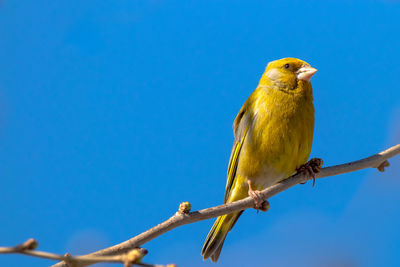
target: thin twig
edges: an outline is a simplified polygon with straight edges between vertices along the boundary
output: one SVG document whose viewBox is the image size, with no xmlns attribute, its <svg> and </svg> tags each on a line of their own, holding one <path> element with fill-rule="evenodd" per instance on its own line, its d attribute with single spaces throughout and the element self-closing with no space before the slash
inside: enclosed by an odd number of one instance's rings
<svg viewBox="0 0 400 267">
<path fill-rule="evenodd" d="M 127 253 L 111 256 L 93 256 L 89 255 L 79 256 L 72 256 L 71 254 L 67 253 L 63 255 L 46 252 L 42 251 L 38 251 L 34 250 L 38 246 L 38 242 L 34 239 L 29 239 L 22 244 L 12 247 L 0 247 L 0 254 L 22 254 L 30 256 L 60 261 L 67 262 L 69 265 L 74 267 L 91 265 L 92 264 L 103 262 L 116 263 L 121 263 L 125 266 L 131 266 L 134 264 L 139 266 L 150 267 L 162 267 L 162 265 L 153 265 L 139 262 L 147 253 L 147 249 L 139 248 L 131 250 Z"/>
<path fill-rule="evenodd" d="M 146 231 L 126 241 L 108 248 L 89 254 L 91 256 L 118 255 L 141 245 L 173 229 L 183 225 L 200 221 L 242 210 L 254 207 L 254 202 L 252 198 L 248 197 L 247 198 L 231 203 L 201 210 L 189 213 L 178 212 L 169 219 Z M 347 173 L 356 171 L 367 168 L 376 168 L 380 171 L 384 171 L 384 167 L 389 166 L 388 159 L 400 153 L 400 143 L 386 150 L 369 157 L 359 160 L 339 165 L 323 168 L 317 173 L 315 178 L 322 178 Z M 313 178 L 307 177 L 303 174 L 299 173 L 288 178 L 283 181 L 261 191 L 261 196 L 265 200 L 293 186 Z M 53 265 L 53 267 L 66 267 L 64 261 Z"/>
</svg>

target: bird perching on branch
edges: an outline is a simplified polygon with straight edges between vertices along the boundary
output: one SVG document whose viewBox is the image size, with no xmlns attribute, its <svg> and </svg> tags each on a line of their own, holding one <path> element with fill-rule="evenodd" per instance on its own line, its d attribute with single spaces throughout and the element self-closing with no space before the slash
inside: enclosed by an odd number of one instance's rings
<svg viewBox="0 0 400 267">
<path fill-rule="evenodd" d="M 284 180 L 297 171 L 308 172 L 311 176 L 318 172 L 323 160 L 313 159 L 306 163 L 311 151 L 314 127 L 314 115 L 313 94 L 310 80 L 317 70 L 304 61 L 294 58 L 283 58 L 269 63 L 256 88 L 241 108 L 233 124 L 235 138 L 228 167 L 224 203 L 230 203 L 250 196 L 254 199 L 255 209 L 267 210 L 269 206 L 268 202 L 264 202 L 258 191 Z M 212 261 L 217 262 L 227 234 L 244 211 L 240 211 L 218 217 L 207 237 L 202 250 L 202 256 L 206 259 L 210 257 Z"/>
</svg>

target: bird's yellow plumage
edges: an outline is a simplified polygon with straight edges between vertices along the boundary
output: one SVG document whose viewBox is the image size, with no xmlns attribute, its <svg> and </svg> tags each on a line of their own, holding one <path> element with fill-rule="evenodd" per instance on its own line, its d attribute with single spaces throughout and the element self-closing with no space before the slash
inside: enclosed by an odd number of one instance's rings
<svg viewBox="0 0 400 267">
<path fill-rule="evenodd" d="M 314 112 L 312 88 L 310 80 L 316 70 L 304 61 L 293 58 L 283 58 L 269 63 L 261 78 L 258 86 L 243 105 L 236 118 L 233 125 L 235 139 L 229 163 L 227 175 L 227 182 L 224 202 L 229 203 L 247 197 L 256 190 L 261 190 L 286 178 L 296 172 L 297 168 L 306 163 L 311 151 L 314 126 Z M 225 238 L 243 211 L 221 216 L 216 221 L 208 235 L 202 250 L 202 255 L 205 259 L 209 257 L 215 262 L 218 260 Z"/>
</svg>

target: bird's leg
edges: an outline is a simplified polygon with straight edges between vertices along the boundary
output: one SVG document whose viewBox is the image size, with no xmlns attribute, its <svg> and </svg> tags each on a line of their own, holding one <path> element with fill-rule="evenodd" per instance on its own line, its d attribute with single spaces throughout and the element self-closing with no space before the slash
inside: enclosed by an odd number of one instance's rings
<svg viewBox="0 0 400 267">
<path fill-rule="evenodd" d="M 309 160 L 309 161 L 298 168 L 297 169 L 297 173 L 302 173 L 311 177 L 312 177 L 313 181 L 312 187 L 313 186 L 315 185 L 315 174 L 320 172 L 321 168 L 323 164 L 323 160 L 319 158 L 313 158 Z"/>
<path fill-rule="evenodd" d="M 257 214 L 259 210 L 263 211 L 267 211 L 269 208 L 269 203 L 267 200 L 263 200 L 262 195 L 261 197 L 261 192 L 257 190 L 253 190 L 252 188 L 252 184 L 251 180 L 248 180 L 248 186 L 249 188 L 248 192 L 249 196 L 253 198 L 255 206 L 256 211 L 257 209 Z"/>
</svg>

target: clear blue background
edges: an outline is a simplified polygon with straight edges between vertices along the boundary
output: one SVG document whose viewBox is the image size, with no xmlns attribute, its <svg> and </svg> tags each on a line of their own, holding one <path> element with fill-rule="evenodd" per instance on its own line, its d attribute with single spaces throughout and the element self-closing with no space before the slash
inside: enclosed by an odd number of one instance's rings
<svg viewBox="0 0 400 267">
<path fill-rule="evenodd" d="M 268 61 L 288 56 L 301 58 L 320 70 L 313 78 L 316 113 L 316 125 L 312 156 L 322 157 L 327 165 L 339 164 L 375 153 L 400 141 L 400 3 L 396 1 L 265 1 L 16 1 L 4 0 L 0 7 L 0 245 L 13 245 L 32 237 L 39 240 L 41 250 L 63 253 L 83 254 L 121 242 L 166 219 L 175 212 L 181 201 L 190 201 L 196 210 L 223 203 L 225 175 L 233 137 L 231 125 L 240 107 L 254 89 Z M 388 171 L 382 174 L 373 169 L 317 181 L 316 188 L 309 184 L 295 187 L 271 199 L 271 212 L 259 214 L 252 210 L 247 211 L 229 235 L 217 266 L 400 266 L 400 158 L 396 157 Z M 176 263 L 180 266 L 216 266 L 200 258 L 200 251 L 213 220 L 209 220 L 179 228 L 145 245 L 150 251 L 144 262 L 165 264 Z M 1 255 L 0 266 L 44 266 L 53 262 L 21 256 Z"/>
</svg>

